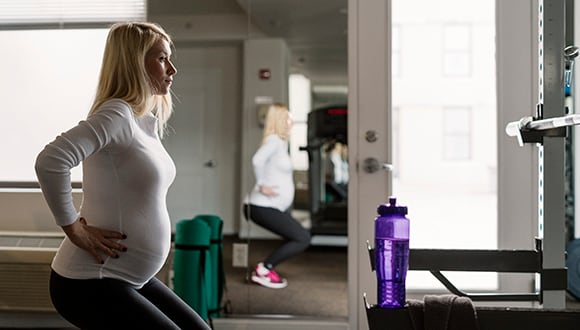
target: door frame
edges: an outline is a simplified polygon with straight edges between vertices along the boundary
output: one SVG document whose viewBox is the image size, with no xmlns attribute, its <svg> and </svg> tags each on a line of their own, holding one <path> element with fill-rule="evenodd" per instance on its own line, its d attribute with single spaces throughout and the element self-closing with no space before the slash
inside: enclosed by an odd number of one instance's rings
<svg viewBox="0 0 580 330">
<path fill-rule="evenodd" d="M 349 159 L 352 164 L 349 168 L 348 235 L 348 293 L 349 329 L 367 329 L 363 294 L 366 294 L 369 302 L 376 302 L 376 280 L 371 270 L 366 241 L 373 241 L 374 234 L 373 221 L 376 215 L 377 204 L 383 203 L 392 192 L 392 176 L 390 172 L 380 170 L 373 173 L 367 173 L 361 169 L 365 158 L 375 158 L 381 163 L 391 163 L 391 138 L 389 129 L 391 118 L 391 100 L 390 77 L 391 69 L 390 38 L 384 37 L 391 34 L 391 0 L 348 0 L 348 64 L 349 88 L 348 105 L 349 111 L 348 123 Z M 367 131 L 377 131 L 377 140 L 370 143 L 365 137 Z"/>
</svg>

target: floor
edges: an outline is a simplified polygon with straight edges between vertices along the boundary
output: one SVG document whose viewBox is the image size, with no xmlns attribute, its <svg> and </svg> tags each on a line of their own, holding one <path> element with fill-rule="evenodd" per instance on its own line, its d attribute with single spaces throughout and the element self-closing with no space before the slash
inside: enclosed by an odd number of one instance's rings
<svg viewBox="0 0 580 330">
<path fill-rule="evenodd" d="M 240 240 L 233 237 L 224 237 L 224 265 L 226 276 L 226 292 L 224 299 L 229 302 L 231 313 L 239 315 L 282 315 L 320 317 L 347 318 L 347 248 L 343 246 L 312 246 L 302 253 L 278 265 L 276 269 L 282 277 L 287 278 L 288 286 L 283 289 L 271 289 L 260 286 L 249 281 L 250 274 L 255 264 L 262 260 L 283 242 L 279 240 Z M 248 244 L 248 267 L 232 267 L 232 247 L 234 243 Z"/>
<path fill-rule="evenodd" d="M 216 322 L 216 329 L 228 329 L 232 322 L 244 324 L 243 318 L 253 319 L 252 329 L 270 319 L 286 318 L 286 323 L 293 322 L 315 324 L 317 329 L 342 329 L 347 320 L 347 250 L 345 246 L 312 246 L 303 253 L 285 262 L 278 267 L 280 274 L 288 279 L 289 283 L 287 288 L 275 290 L 262 287 L 248 281 L 249 275 L 254 264 L 280 244 L 281 240 L 241 240 L 232 236 L 224 237 L 223 247 L 224 263 L 226 278 L 224 301 L 228 303 L 227 313 L 222 314 L 223 319 Z M 0 329 L 73 329 L 58 314 L 41 312 L 31 313 L 0 311 Z M 248 267 L 233 267 L 232 256 L 232 245 L 240 242 L 248 245 Z"/>
</svg>

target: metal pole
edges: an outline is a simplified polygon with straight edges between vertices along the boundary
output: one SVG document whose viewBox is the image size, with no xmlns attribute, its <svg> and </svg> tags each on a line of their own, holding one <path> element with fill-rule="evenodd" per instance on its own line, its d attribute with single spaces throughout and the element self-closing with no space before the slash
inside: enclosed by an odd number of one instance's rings
<svg viewBox="0 0 580 330">
<path fill-rule="evenodd" d="M 565 269 L 565 181 L 564 177 L 565 157 L 565 139 L 561 137 L 545 137 L 543 145 L 539 147 L 539 208 L 540 232 L 543 238 L 543 268 L 549 270 Z M 563 50 L 565 46 L 565 31 L 566 13 L 564 0 L 544 0 L 539 2 L 539 74 L 539 101 L 543 105 L 543 119 L 564 116 L 563 67 Z M 543 303 L 545 308 L 565 308 L 565 290 L 548 290 L 543 290 Z"/>
</svg>

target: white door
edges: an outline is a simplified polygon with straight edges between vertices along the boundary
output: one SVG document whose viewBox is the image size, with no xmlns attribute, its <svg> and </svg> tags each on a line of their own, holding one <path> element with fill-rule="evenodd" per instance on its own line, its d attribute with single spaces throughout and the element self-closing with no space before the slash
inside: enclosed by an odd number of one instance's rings
<svg viewBox="0 0 580 330">
<path fill-rule="evenodd" d="M 177 46 L 174 61 L 178 71 L 173 87 L 173 99 L 175 111 L 169 123 L 169 128 L 164 143 L 176 163 L 177 175 L 168 195 L 168 206 L 173 223 L 186 219 L 190 219 L 199 214 L 212 214 L 220 216 L 224 222 L 224 232 L 230 231 L 233 226 L 234 202 L 238 196 L 233 188 L 236 176 L 235 165 L 238 147 L 235 142 L 239 131 L 235 127 L 239 103 L 239 92 L 234 91 L 239 82 L 237 72 L 233 66 L 239 62 L 239 51 L 237 47 L 194 48 Z M 231 97 L 224 98 L 223 94 Z"/>
</svg>

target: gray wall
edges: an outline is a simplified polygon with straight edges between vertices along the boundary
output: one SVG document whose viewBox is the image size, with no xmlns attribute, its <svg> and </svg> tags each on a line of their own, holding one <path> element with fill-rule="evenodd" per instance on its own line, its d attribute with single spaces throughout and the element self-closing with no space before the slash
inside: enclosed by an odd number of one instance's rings
<svg viewBox="0 0 580 330">
<path fill-rule="evenodd" d="M 262 135 L 262 130 L 258 123 L 257 114 L 258 108 L 269 102 L 279 102 L 288 104 L 288 50 L 283 40 L 279 39 L 251 39 L 244 42 L 244 55 L 243 110 L 242 129 L 241 178 L 240 182 L 241 194 L 240 205 L 244 197 L 252 188 L 255 183 L 251 160 L 260 143 Z M 248 227 L 248 222 L 240 221 L 240 235 L 256 237 L 272 236 L 265 230 L 252 224 Z M 258 72 L 263 69 L 268 69 L 271 73 L 271 78 L 266 80 L 260 78 Z"/>
</svg>

